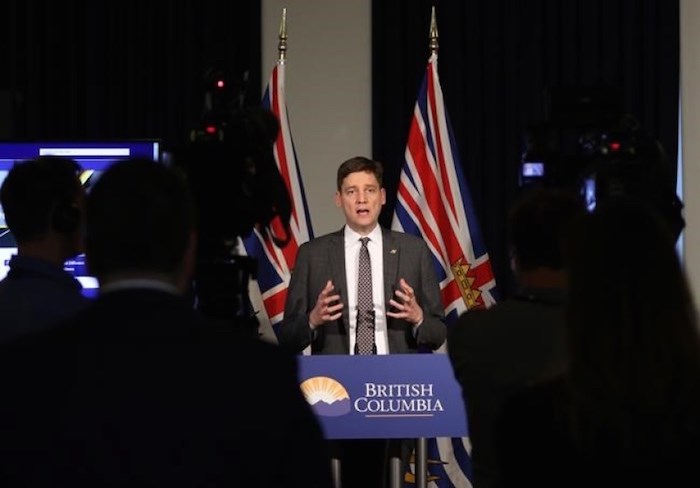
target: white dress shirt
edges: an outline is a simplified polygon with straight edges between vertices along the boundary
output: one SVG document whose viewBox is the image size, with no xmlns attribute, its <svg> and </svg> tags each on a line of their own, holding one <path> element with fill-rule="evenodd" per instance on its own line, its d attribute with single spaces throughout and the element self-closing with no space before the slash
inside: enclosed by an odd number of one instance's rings
<svg viewBox="0 0 700 488">
<path fill-rule="evenodd" d="M 388 354 L 388 344 L 386 307 L 384 293 L 383 268 L 383 244 L 381 227 L 378 225 L 365 237 L 369 237 L 368 248 L 370 256 L 372 275 L 372 289 L 375 317 L 375 341 L 377 354 Z M 348 297 L 349 335 L 349 353 L 354 354 L 356 338 L 357 308 L 357 285 L 359 261 L 359 252 L 361 248 L 360 238 L 363 237 L 346 225 L 344 231 L 345 262 Z"/>
</svg>

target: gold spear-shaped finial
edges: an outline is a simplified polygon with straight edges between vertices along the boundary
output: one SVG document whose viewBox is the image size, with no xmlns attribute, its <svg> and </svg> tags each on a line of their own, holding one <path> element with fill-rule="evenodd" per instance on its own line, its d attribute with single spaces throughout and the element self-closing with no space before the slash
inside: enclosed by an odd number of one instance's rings
<svg viewBox="0 0 700 488">
<path fill-rule="evenodd" d="M 433 4 L 431 14 L 430 33 L 430 37 L 429 48 L 431 54 L 436 54 L 438 50 L 439 45 L 438 44 L 438 32 L 436 20 L 435 6 Z"/>
<path fill-rule="evenodd" d="M 278 61 L 282 62 L 286 59 L 287 43 L 286 18 L 286 7 L 282 9 L 282 16 L 280 24 L 279 32 L 278 53 Z"/>
</svg>

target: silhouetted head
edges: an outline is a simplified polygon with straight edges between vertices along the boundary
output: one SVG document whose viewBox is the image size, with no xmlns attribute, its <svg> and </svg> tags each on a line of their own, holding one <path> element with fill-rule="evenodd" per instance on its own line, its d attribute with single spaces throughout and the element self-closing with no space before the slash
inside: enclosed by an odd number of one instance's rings
<svg viewBox="0 0 700 488">
<path fill-rule="evenodd" d="M 102 282 L 117 277 L 161 277 L 175 282 L 182 279 L 182 272 L 191 273 L 193 269 L 184 269 L 185 265 L 192 266 L 185 259 L 192 259 L 195 226 L 193 204 L 187 183 L 182 174 L 178 171 L 147 159 L 135 158 L 114 163 L 104 172 L 91 189 L 87 201 L 86 224 L 86 250 L 90 271 Z"/>
<path fill-rule="evenodd" d="M 564 266 L 563 247 L 563 239 L 568 228 L 576 217 L 583 213 L 583 208 L 576 196 L 568 190 L 562 189 L 536 188 L 524 193 L 511 209 L 508 218 L 508 226 L 511 256 L 513 260 L 513 266 L 516 271 L 530 271 L 540 268 L 547 268 L 553 270 L 562 270 Z"/>
<path fill-rule="evenodd" d="M 0 190 L 0 202 L 3 208 L 6 223 L 21 249 L 24 244 L 49 238 L 58 239 L 65 244 L 65 258 L 71 257 L 82 252 L 82 227 L 84 200 L 84 191 L 80 179 L 81 168 L 77 162 L 71 159 L 55 156 L 41 156 L 37 158 L 15 163 L 5 179 Z"/>
</svg>

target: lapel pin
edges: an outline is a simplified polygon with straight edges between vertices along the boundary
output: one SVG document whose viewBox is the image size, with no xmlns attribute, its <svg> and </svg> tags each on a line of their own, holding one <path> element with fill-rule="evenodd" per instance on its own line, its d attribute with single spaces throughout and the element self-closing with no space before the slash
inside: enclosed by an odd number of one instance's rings
<svg viewBox="0 0 700 488">
<path fill-rule="evenodd" d="M 390 254 L 395 254 L 397 253 L 397 249 L 391 249 L 390 252 Z"/>
</svg>

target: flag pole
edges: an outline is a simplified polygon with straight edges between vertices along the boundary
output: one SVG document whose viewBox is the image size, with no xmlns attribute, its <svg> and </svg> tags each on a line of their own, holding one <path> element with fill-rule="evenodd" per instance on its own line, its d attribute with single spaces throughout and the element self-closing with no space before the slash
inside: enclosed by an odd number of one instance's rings
<svg viewBox="0 0 700 488">
<path fill-rule="evenodd" d="M 288 37 L 287 34 L 287 29 L 286 25 L 287 21 L 287 12 L 286 7 L 282 9 L 282 17 L 280 23 L 278 41 L 278 62 L 282 63 L 286 60 L 287 42 Z"/>
<path fill-rule="evenodd" d="M 415 449 L 416 454 L 415 475 L 416 473 L 415 483 L 416 487 L 422 488 L 427 486 L 427 438 L 420 438 L 416 440 L 416 445 Z M 438 35 L 435 6 L 433 5 L 431 9 L 431 17 L 429 35 L 429 50 L 431 55 L 436 55 L 439 48 Z"/>
<path fill-rule="evenodd" d="M 478 223 L 444 101 L 438 73 L 438 30 L 436 18 L 436 5 L 432 5 L 429 35 L 429 57 L 411 120 L 392 223 L 392 229 L 409 233 L 423 238 L 435 259 L 433 263 L 437 276 L 443 277 L 441 295 L 447 329 L 454 326 L 457 318 L 464 312 L 473 308 L 487 308 L 496 302 L 491 292 L 495 287 L 495 281 Z M 473 475 L 468 437 L 450 438 L 429 436 L 415 439 L 413 472 L 406 472 L 415 482 L 416 488 L 424 488 L 428 479 L 440 479 L 440 486 L 468 486 Z M 444 354 L 448 346 L 447 342 L 433 353 Z M 430 458 L 430 473 L 425 458 Z"/>
<path fill-rule="evenodd" d="M 438 32 L 436 19 L 435 6 L 432 6 L 431 17 L 430 29 L 429 38 L 429 49 L 431 54 L 436 54 L 438 50 L 439 46 L 438 39 Z"/>
<path fill-rule="evenodd" d="M 286 7 L 282 9 L 282 15 L 280 23 L 278 39 L 278 64 L 284 64 L 286 58 L 288 34 L 287 33 L 287 10 Z M 331 469 L 334 486 L 339 487 L 341 486 L 341 463 L 340 459 L 336 457 L 331 457 Z"/>
</svg>

